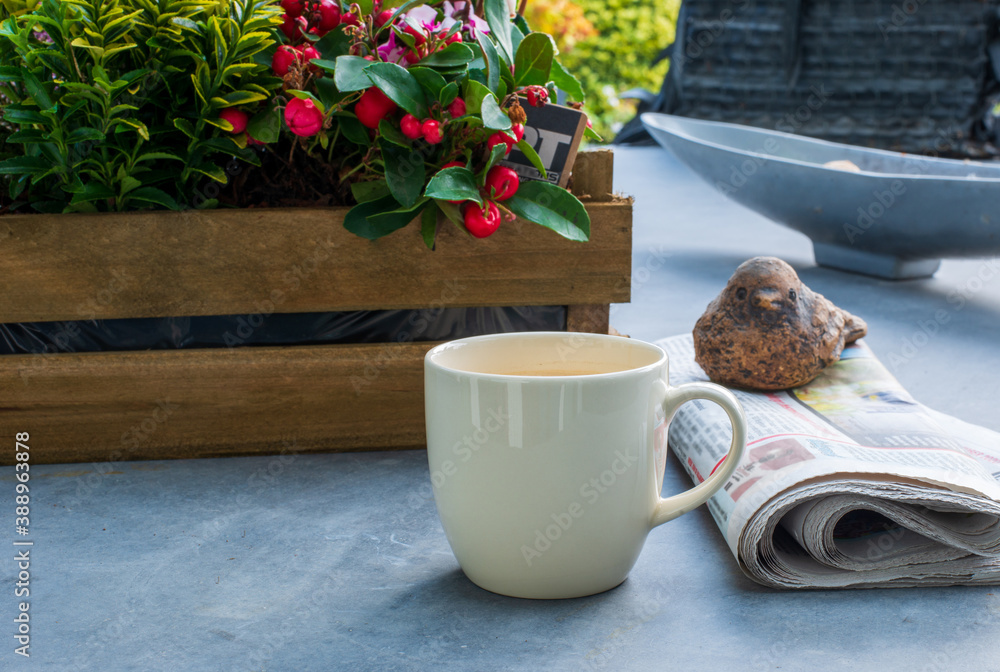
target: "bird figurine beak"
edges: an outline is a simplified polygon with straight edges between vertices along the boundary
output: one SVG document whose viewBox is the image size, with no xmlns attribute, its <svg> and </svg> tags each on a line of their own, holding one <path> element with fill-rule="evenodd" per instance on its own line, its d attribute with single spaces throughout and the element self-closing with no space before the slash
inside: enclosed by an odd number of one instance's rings
<svg viewBox="0 0 1000 672">
<path fill-rule="evenodd" d="M 753 291 L 750 298 L 752 304 L 761 309 L 766 310 L 776 310 L 780 308 L 783 297 L 782 293 L 773 288 L 760 288 Z"/>
</svg>

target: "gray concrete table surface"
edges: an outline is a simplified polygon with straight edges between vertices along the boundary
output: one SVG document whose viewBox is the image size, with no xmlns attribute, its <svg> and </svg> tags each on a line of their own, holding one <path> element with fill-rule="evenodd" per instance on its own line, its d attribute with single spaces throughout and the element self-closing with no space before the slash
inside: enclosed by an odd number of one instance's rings
<svg viewBox="0 0 1000 672">
<path fill-rule="evenodd" d="M 639 560 L 625 584 L 604 594 L 575 600 L 531 601 L 500 597 L 473 586 L 459 570 L 436 515 L 423 451 L 404 451 L 129 463 L 109 465 L 57 465 L 32 467 L 30 659 L 15 655 L 16 569 L 12 519 L 2 566 L 0 670 L 278 671 L 335 670 L 815 670 L 1000 671 L 1000 588 L 960 588 L 784 592 L 763 588 L 743 577 L 705 507 L 653 531 Z M 794 265 L 809 286 L 869 321 L 871 346 L 918 399 L 944 412 L 999 430 L 996 377 L 1000 371 L 1000 270 L 988 260 L 947 261 L 934 279 L 896 283 L 814 267 L 809 240 L 726 201 L 657 148 L 617 149 L 616 187 L 636 197 L 632 304 L 615 307 L 611 322 L 620 330 L 647 341 L 687 331 L 740 262 L 757 254 L 779 255 Z M 690 486 L 675 460 L 668 463 L 664 491 L 675 492 Z M 13 517 L 14 469 L 0 469 L 0 489 Z"/>
</svg>

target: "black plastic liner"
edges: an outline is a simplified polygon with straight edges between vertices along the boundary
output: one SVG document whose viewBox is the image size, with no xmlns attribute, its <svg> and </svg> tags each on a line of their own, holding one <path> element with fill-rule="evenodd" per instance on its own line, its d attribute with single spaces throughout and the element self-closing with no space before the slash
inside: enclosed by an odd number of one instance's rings
<svg viewBox="0 0 1000 672">
<path fill-rule="evenodd" d="M 299 345 L 447 340 L 476 335 L 522 331 L 563 331 L 566 324 L 566 308 L 562 306 L 535 306 L 531 307 L 494 307 L 364 311 L 286 314 L 151 318 L 0 324 L 0 354 L 38 354 L 83 352 L 161 350 L 195 348 L 230 348 L 251 346 Z"/>
</svg>

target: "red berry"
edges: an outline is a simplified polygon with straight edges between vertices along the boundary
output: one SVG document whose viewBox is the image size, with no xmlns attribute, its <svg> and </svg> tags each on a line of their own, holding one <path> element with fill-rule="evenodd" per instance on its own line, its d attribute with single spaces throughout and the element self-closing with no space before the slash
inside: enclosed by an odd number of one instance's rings
<svg viewBox="0 0 1000 672">
<path fill-rule="evenodd" d="M 321 0 L 318 7 L 319 19 L 317 25 L 318 31 L 327 32 L 336 27 L 341 23 L 342 19 L 341 11 L 339 3 L 332 0 Z"/>
<path fill-rule="evenodd" d="M 411 50 L 407 50 L 404 54 L 405 61 L 411 65 L 418 63 L 423 57 L 418 51 Z"/>
<path fill-rule="evenodd" d="M 548 99 L 548 92 L 544 87 L 536 85 L 527 87 L 526 94 L 528 102 L 531 106 L 538 107 L 544 106 Z"/>
<path fill-rule="evenodd" d="M 421 129 L 424 139 L 424 140 L 430 144 L 438 144 L 442 142 L 443 136 L 439 122 L 432 119 L 427 119 L 422 122 Z"/>
<path fill-rule="evenodd" d="M 519 175 L 513 170 L 505 166 L 493 166 L 487 175 L 485 182 L 485 186 L 488 196 L 493 199 L 498 201 L 502 201 L 514 196 L 519 187 Z"/>
<path fill-rule="evenodd" d="M 321 57 L 318 51 L 311 45 L 307 44 L 304 44 L 297 47 L 296 48 L 300 55 L 300 57 L 304 62 L 309 64 L 309 68 L 314 72 L 318 72 L 319 68 L 309 62 L 313 59 L 318 59 Z"/>
<path fill-rule="evenodd" d="M 524 124 L 516 123 L 512 125 L 511 133 L 512 132 L 516 142 L 520 142 L 523 138 L 524 134 Z"/>
<path fill-rule="evenodd" d="M 416 45 L 423 45 L 426 41 L 426 34 L 422 31 L 407 23 L 402 30 L 413 37 Z"/>
<path fill-rule="evenodd" d="M 246 128 L 249 118 L 246 112 L 233 108 L 227 108 L 219 112 L 219 118 L 229 122 L 233 128 L 231 133 L 236 134 L 242 133 Z"/>
<path fill-rule="evenodd" d="M 463 99 L 459 97 L 454 100 L 448 107 L 449 112 L 453 118 L 464 116 L 467 110 L 466 105 Z"/>
<path fill-rule="evenodd" d="M 391 22 L 394 12 L 391 10 L 384 10 L 377 14 L 375 18 L 375 24 L 377 27 L 381 27 L 387 23 Z"/>
<path fill-rule="evenodd" d="M 280 4 L 284 10 L 286 15 L 295 18 L 299 17 L 304 11 L 305 0 L 282 0 Z"/>
<path fill-rule="evenodd" d="M 281 77 L 287 74 L 290 68 L 299 58 L 300 54 L 294 47 L 287 45 L 281 45 L 274 53 L 272 60 L 272 68 L 274 73 Z"/>
<path fill-rule="evenodd" d="M 357 16 L 352 13 L 348 12 L 340 15 L 340 25 L 344 25 L 359 26 L 359 20 Z"/>
<path fill-rule="evenodd" d="M 501 222 L 501 216 L 498 208 L 495 203 L 488 201 L 484 210 L 474 202 L 470 201 L 463 207 L 463 218 L 466 229 L 474 236 L 478 238 L 484 238 L 493 234 L 498 228 Z"/>
<path fill-rule="evenodd" d="M 317 134 L 323 127 L 323 115 L 311 100 L 307 99 L 293 98 L 285 108 L 285 121 L 291 131 L 298 136 L 307 137 Z"/>
<path fill-rule="evenodd" d="M 423 135 L 422 126 L 420 120 L 413 115 L 408 113 L 401 119 L 401 130 L 404 136 L 411 140 L 420 139 Z"/>
<path fill-rule="evenodd" d="M 502 143 L 506 145 L 506 150 L 505 154 L 508 154 L 513 146 L 516 142 L 514 138 L 502 132 L 496 132 L 487 139 L 487 146 L 490 151 L 497 145 Z"/>
<path fill-rule="evenodd" d="M 463 42 L 462 34 L 460 32 L 456 32 L 446 38 L 446 43 L 451 44 L 457 42 Z"/>
<path fill-rule="evenodd" d="M 371 129 L 377 128 L 381 120 L 397 109 L 397 105 L 385 95 L 382 91 L 374 87 L 365 90 L 355 107 L 355 113 L 362 124 Z"/>
<path fill-rule="evenodd" d="M 301 39 L 303 32 L 307 27 L 307 22 L 305 18 L 300 16 L 294 18 L 286 15 L 285 19 L 280 28 L 285 35 L 290 41 L 295 42 Z"/>
</svg>

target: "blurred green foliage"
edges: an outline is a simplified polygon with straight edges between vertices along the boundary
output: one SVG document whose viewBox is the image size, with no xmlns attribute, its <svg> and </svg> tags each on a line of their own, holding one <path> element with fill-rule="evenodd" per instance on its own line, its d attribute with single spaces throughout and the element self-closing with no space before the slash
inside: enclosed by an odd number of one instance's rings
<svg viewBox="0 0 1000 672">
<path fill-rule="evenodd" d="M 590 115 L 594 128 L 609 142 L 619 128 L 635 114 L 634 102 L 619 99 L 616 95 L 636 86 L 658 91 L 668 67 L 667 61 L 662 61 L 653 68 L 650 64 L 660 50 L 674 41 L 675 26 L 681 0 L 656 0 L 638 3 L 633 0 L 573 0 L 598 33 L 578 41 L 573 46 L 561 44 L 559 27 L 532 24 L 533 29 L 551 32 L 559 45 L 561 53 L 559 58 L 566 68 L 580 80 L 587 96 L 585 110 Z M 527 15 L 529 21 L 550 3 L 555 0 L 529 0 Z"/>
</svg>

